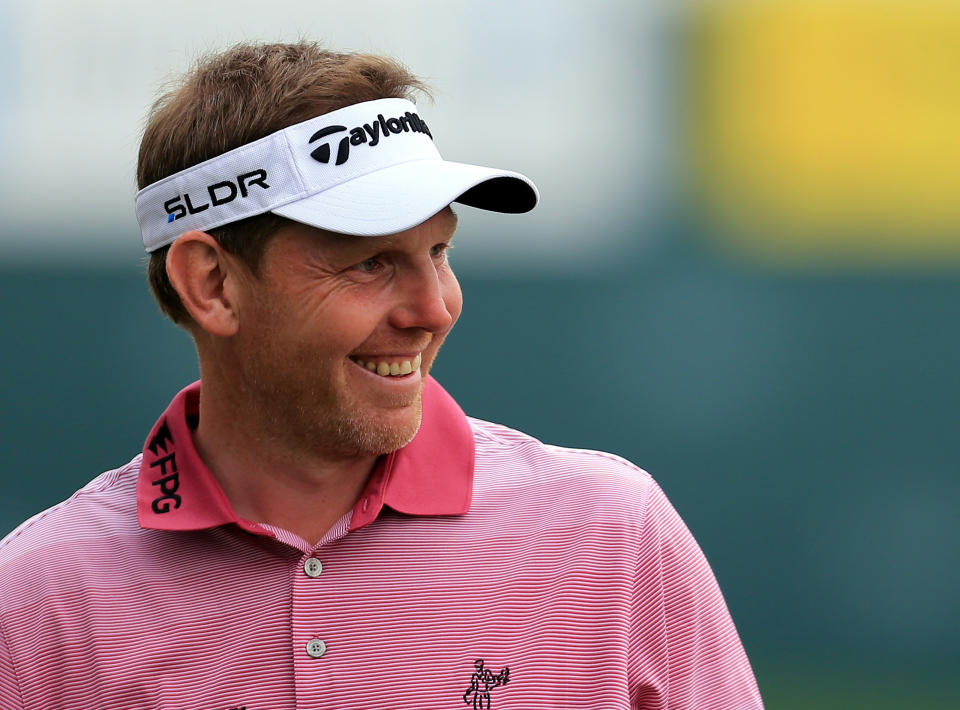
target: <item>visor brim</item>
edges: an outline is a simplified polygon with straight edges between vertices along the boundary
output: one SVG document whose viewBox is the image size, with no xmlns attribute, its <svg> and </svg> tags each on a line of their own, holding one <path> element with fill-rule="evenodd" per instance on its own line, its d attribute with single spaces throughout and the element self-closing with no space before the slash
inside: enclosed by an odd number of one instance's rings
<svg viewBox="0 0 960 710">
<path fill-rule="evenodd" d="M 529 211 L 537 204 L 539 196 L 535 185 L 521 173 L 441 160 L 419 160 L 394 165 L 360 176 L 298 201 L 271 210 L 274 214 L 328 231 L 359 236 L 380 236 L 400 232 L 422 223 L 454 201 L 481 209 L 507 213 L 521 213 Z"/>
</svg>

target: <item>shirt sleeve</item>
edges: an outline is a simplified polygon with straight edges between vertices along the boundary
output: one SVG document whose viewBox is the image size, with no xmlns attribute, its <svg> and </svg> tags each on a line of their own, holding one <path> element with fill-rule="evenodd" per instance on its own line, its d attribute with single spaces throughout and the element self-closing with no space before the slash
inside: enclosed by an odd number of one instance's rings
<svg viewBox="0 0 960 710">
<path fill-rule="evenodd" d="M 634 601 L 633 639 L 631 666 L 633 682 L 631 702 L 635 710 L 762 710 L 763 705 L 751 667 L 710 566 L 690 532 L 657 484 L 652 482 L 652 489 L 642 523 Z"/>
<path fill-rule="evenodd" d="M 0 708 L 7 710 L 24 710 L 21 694 L 13 663 L 12 656 L 5 637 L 2 621 L 0 621 Z"/>
</svg>

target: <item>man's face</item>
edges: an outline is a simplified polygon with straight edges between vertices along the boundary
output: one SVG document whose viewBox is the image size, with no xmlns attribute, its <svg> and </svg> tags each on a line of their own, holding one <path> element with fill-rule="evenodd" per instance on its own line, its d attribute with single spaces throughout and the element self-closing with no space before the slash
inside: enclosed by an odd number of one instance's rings
<svg viewBox="0 0 960 710">
<path fill-rule="evenodd" d="M 329 456 L 379 455 L 401 447 L 412 439 L 419 427 L 423 382 L 445 337 L 461 313 L 462 297 L 459 285 L 449 265 L 446 253 L 456 227 L 456 217 L 449 207 L 422 224 L 393 236 L 357 237 L 331 234 L 295 222 L 279 230 L 266 249 L 259 276 L 242 278 L 238 297 L 239 330 L 234 339 L 238 385 L 255 405 L 263 434 L 298 448 Z"/>
</svg>

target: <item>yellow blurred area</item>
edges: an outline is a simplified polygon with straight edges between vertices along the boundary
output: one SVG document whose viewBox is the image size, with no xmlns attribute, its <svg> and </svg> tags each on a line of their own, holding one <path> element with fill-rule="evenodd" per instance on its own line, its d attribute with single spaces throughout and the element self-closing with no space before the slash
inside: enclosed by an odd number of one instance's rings
<svg viewBox="0 0 960 710">
<path fill-rule="evenodd" d="M 960 260 L 960 1 L 772 0 L 754 2 L 730 1 L 697 3 L 691 13 L 691 151 L 695 180 L 709 211 L 726 228 L 720 231 L 755 254 L 793 261 L 938 261 L 943 257 Z"/>
</svg>

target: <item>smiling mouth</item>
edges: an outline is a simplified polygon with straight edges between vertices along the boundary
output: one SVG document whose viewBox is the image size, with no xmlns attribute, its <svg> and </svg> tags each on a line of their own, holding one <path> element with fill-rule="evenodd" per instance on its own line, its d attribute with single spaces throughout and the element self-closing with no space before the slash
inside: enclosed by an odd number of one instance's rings
<svg viewBox="0 0 960 710">
<path fill-rule="evenodd" d="M 411 360 L 406 360 L 392 361 L 386 360 L 366 361 L 353 357 L 350 358 L 353 362 L 375 374 L 385 377 L 397 377 L 407 375 L 419 369 L 422 359 L 421 354 L 419 353 Z"/>
</svg>

